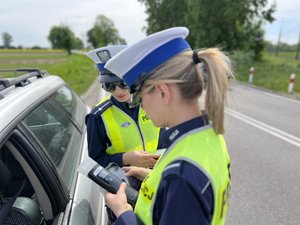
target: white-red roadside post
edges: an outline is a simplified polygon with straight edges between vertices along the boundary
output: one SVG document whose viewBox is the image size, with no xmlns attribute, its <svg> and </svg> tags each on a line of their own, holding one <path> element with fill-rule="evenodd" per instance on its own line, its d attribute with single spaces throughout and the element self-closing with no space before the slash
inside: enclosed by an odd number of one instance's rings
<svg viewBox="0 0 300 225">
<path fill-rule="evenodd" d="M 249 71 L 249 78 L 248 82 L 251 83 L 253 82 L 254 71 L 254 67 L 251 67 Z"/>
<path fill-rule="evenodd" d="M 295 73 L 294 73 L 290 75 L 289 85 L 288 88 L 288 92 L 289 94 L 293 94 L 294 85 L 296 77 Z"/>
</svg>

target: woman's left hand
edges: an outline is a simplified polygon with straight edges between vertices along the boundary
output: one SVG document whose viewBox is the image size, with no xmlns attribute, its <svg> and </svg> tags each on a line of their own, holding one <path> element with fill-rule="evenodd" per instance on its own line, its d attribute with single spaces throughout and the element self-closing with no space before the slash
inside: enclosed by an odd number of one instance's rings
<svg viewBox="0 0 300 225">
<path fill-rule="evenodd" d="M 153 170 L 151 169 L 141 167 L 131 166 L 130 166 L 128 167 L 123 167 L 123 169 L 126 173 L 124 174 L 127 176 L 133 176 L 140 180 L 141 181 L 143 181 L 148 174 Z"/>
<path fill-rule="evenodd" d="M 127 211 L 133 211 L 133 209 L 131 205 L 127 203 L 127 198 L 125 193 L 126 185 L 127 187 L 126 183 L 123 182 L 120 186 L 120 187 L 116 194 L 115 194 L 108 192 L 105 193 L 105 201 L 109 208 L 111 208 L 115 215 L 118 217 L 122 214 Z"/>
</svg>

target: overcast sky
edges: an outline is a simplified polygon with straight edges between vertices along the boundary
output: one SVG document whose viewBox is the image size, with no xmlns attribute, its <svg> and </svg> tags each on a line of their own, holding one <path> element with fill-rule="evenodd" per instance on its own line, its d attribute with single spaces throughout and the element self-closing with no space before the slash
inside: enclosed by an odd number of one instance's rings
<svg viewBox="0 0 300 225">
<path fill-rule="evenodd" d="M 136 0 L 0 0 L 0 33 L 7 32 L 12 35 L 13 39 L 12 45 L 16 46 L 21 45 L 24 47 L 31 47 L 35 45 L 43 47 L 50 47 L 47 37 L 52 26 L 56 26 L 62 24 L 68 25 L 78 38 L 86 41 L 86 32 L 93 27 L 96 16 L 102 14 L 112 20 L 119 32 L 120 36 L 126 40 L 127 44 L 131 44 L 146 36 L 142 29 L 146 24 L 145 20 L 147 16 L 145 13 L 145 8 L 141 3 Z M 282 32 L 281 41 L 288 43 L 297 43 L 300 30 L 300 0 L 276 0 L 277 4 L 277 10 L 275 14 L 276 21 L 265 26 L 266 30 L 265 38 L 277 44 L 280 28 L 282 25 Z M 270 4 L 274 0 L 269 0 Z M 2 44 L 2 38 L 0 44 Z"/>
</svg>

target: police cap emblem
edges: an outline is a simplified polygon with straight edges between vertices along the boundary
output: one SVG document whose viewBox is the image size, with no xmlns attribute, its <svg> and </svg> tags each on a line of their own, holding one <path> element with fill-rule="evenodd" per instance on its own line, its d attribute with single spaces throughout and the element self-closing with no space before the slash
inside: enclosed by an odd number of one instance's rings
<svg viewBox="0 0 300 225">
<path fill-rule="evenodd" d="M 111 57 L 109 51 L 107 50 L 100 50 L 102 51 L 98 51 L 97 54 L 100 59 L 102 62 L 103 63 L 107 62 Z"/>
</svg>

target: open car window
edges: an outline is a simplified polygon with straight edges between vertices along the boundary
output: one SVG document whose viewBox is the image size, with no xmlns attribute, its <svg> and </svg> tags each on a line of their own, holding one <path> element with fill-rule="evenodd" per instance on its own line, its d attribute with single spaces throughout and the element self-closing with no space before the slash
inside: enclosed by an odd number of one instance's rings
<svg viewBox="0 0 300 225">
<path fill-rule="evenodd" d="M 65 86 L 58 90 L 54 96 L 52 96 L 52 100 L 58 103 L 58 105 L 62 106 L 79 125 L 81 128 L 84 124 L 84 120 L 86 114 L 85 107 L 82 101 L 80 101 L 79 96 L 78 96 L 67 87 Z"/>
<path fill-rule="evenodd" d="M 73 179 L 76 173 L 76 165 L 81 149 L 82 136 L 80 132 L 74 124 L 68 114 L 63 112 L 62 109 L 55 104 L 49 99 L 44 102 L 31 112 L 23 121 L 24 125 L 41 145 L 51 161 L 60 175 L 66 186 L 70 191 Z"/>
</svg>

